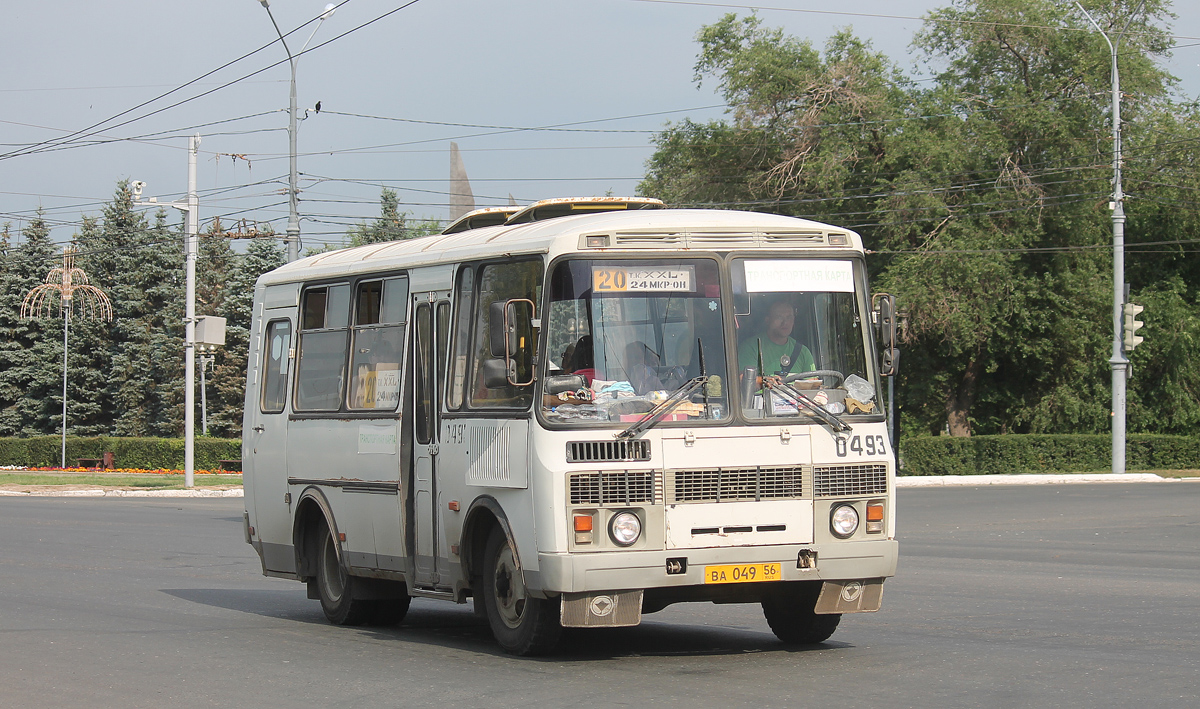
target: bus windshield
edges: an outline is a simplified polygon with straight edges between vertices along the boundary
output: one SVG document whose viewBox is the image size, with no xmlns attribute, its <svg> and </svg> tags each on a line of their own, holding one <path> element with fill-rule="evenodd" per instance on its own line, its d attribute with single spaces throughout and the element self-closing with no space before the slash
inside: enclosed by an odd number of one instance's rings
<svg viewBox="0 0 1200 709">
<path fill-rule="evenodd" d="M 723 382 L 728 381 L 722 320 L 727 307 L 722 303 L 718 263 L 710 259 L 662 259 L 606 260 L 575 259 L 557 264 L 551 277 L 549 309 L 547 315 L 547 367 L 544 381 L 542 413 L 548 421 L 559 423 L 636 422 L 683 385 L 697 377 L 706 376 L 706 383 L 662 417 L 661 421 L 717 421 L 729 415 Z"/>
<path fill-rule="evenodd" d="M 867 364 L 865 348 L 866 325 L 853 261 L 826 259 L 734 259 L 731 269 L 737 337 L 739 404 L 746 418 L 806 417 L 806 402 L 796 402 L 799 395 L 833 415 L 879 413 L 873 371 Z"/>
</svg>

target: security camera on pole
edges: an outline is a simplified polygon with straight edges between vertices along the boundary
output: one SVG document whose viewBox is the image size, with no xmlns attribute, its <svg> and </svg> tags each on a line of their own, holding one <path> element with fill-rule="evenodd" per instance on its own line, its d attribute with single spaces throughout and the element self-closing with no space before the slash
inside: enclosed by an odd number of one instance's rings
<svg viewBox="0 0 1200 709">
<path fill-rule="evenodd" d="M 136 204 L 148 206 L 168 206 L 187 213 L 186 253 L 185 275 L 186 279 L 185 334 L 185 486 L 190 489 L 194 486 L 195 404 L 195 324 L 196 275 L 195 271 L 198 249 L 197 157 L 200 135 L 189 137 L 188 162 L 188 193 L 185 201 L 159 203 L 153 196 L 146 201 L 139 199 L 146 183 L 139 181 L 131 182 Z"/>
</svg>

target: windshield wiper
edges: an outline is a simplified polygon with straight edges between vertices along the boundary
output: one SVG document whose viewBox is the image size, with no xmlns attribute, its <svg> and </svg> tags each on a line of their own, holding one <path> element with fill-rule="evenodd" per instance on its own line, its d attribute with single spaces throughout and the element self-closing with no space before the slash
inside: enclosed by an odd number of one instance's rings
<svg viewBox="0 0 1200 709">
<path fill-rule="evenodd" d="M 623 439 L 633 437 L 657 424 L 661 419 L 672 411 L 685 401 L 690 400 L 690 396 L 699 388 L 707 384 L 709 376 L 700 376 L 690 380 L 675 390 L 663 401 L 658 404 L 642 418 L 621 432 L 614 435 L 616 439 Z"/>
<path fill-rule="evenodd" d="M 849 432 L 853 430 L 851 426 L 839 417 L 830 413 L 793 387 L 777 377 L 763 377 L 763 383 L 764 387 L 788 400 L 799 408 L 802 407 L 831 427 L 836 432 Z"/>
</svg>

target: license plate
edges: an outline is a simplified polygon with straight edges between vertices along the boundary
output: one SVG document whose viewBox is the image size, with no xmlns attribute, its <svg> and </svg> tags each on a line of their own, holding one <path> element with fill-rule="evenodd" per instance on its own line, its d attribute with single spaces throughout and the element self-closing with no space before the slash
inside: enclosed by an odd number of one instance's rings
<svg viewBox="0 0 1200 709">
<path fill-rule="evenodd" d="M 741 564 L 705 566 L 705 584 L 737 583 L 771 581 L 778 581 L 782 580 L 781 564 L 777 563 L 760 563 L 756 564 Z"/>
</svg>

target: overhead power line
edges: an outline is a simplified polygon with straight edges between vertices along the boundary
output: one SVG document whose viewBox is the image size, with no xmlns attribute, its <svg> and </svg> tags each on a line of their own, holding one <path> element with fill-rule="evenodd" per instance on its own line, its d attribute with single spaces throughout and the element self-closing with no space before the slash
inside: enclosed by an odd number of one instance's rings
<svg viewBox="0 0 1200 709">
<path fill-rule="evenodd" d="M 109 118 L 55 140 L 45 141 L 27 149 L 0 154 L 0 160 L 38 152 L 44 147 L 61 145 L 73 139 L 89 137 L 96 134 L 90 131 L 157 101 L 220 71 L 271 46 L 283 38 L 272 41 L 168 92 L 140 104 Z M 260 69 L 203 92 L 169 105 L 113 125 L 109 125 L 105 130 L 111 130 L 144 119 L 206 96 L 243 81 L 276 67 L 289 62 L 291 58 L 285 58 Z M 421 1 L 409 0 L 408 2 L 299 53 L 295 57 L 312 52 L 386 18 Z M 321 18 L 327 11 L 283 35 L 287 37 Z M 342 0 L 334 9 L 350 1 Z"/>
<path fill-rule="evenodd" d="M 724 8 L 754 11 L 767 10 L 785 12 L 853 17 L 908 20 L 949 24 L 977 25 L 991 27 L 1004 27 L 1020 29 L 1043 29 L 1082 32 L 1091 32 L 1090 28 L 1030 24 L 956 18 L 943 18 L 924 16 L 911 16 L 880 13 L 864 13 L 844 11 L 737 4 L 733 3 L 701 2 L 694 0 L 630 0 L 636 2 L 657 4 Z M 1200 37 L 1165 34 L 1166 38 L 1178 40 L 1200 40 Z M 1131 31 L 1130 35 L 1146 34 Z"/>
</svg>

